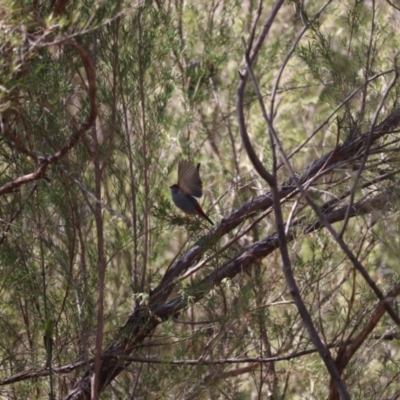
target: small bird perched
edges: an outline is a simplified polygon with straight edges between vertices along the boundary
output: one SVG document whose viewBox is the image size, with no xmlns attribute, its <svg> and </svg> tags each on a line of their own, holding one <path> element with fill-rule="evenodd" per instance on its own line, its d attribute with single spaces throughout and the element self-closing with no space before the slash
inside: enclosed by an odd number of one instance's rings
<svg viewBox="0 0 400 400">
<path fill-rule="evenodd" d="M 191 215 L 199 215 L 205 219 L 214 226 L 214 224 L 208 216 L 204 213 L 197 200 L 193 196 L 200 198 L 202 195 L 202 182 L 199 175 L 200 162 L 196 168 L 193 163 L 188 160 L 183 160 L 179 162 L 178 171 L 178 184 L 170 186 L 172 198 L 175 205 L 185 213 Z"/>
</svg>

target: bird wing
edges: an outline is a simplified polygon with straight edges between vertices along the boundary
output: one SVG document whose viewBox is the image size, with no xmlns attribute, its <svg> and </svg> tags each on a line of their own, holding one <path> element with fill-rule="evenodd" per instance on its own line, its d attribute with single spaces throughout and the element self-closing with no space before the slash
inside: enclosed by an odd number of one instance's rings
<svg viewBox="0 0 400 400">
<path fill-rule="evenodd" d="M 184 193 L 193 196 L 198 197 L 202 197 L 202 182 L 200 178 L 199 173 L 200 164 L 198 164 L 196 169 L 193 163 L 188 160 L 183 160 L 179 162 L 178 171 L 178 185 L 180 190 Z"/>
</svg>

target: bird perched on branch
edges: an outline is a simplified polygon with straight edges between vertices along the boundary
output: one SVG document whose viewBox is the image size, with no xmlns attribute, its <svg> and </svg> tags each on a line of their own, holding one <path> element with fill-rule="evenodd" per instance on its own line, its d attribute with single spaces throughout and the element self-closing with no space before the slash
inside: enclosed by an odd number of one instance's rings
<svg viewBox="0 0 400 400">
<path fill-rule="evenodd" d="M 199 175 L 200 163 L 195 167 L 193 163 L 188 160 L 183 160 L 179 162 L 178 171 L 178 184 L 170 186 L 172 198 L 175 205 L 186 214 L 193 215 L 198 215 L 205 219 L 210 223 L 214 225 L 210 218 L 205 214 L 195 197 L 202 197 L 202 182 Z"/>
</svg>

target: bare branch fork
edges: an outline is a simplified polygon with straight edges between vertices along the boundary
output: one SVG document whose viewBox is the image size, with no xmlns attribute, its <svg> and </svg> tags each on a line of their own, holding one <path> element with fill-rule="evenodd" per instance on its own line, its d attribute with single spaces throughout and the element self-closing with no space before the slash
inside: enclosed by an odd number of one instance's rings
<svg viewBox="0 0 400 400">
<path fill-rule="evenodd" d="M 301 32 L 283 64 L 275 83 L 271 103 L 271 116 L 267 115 L 263 98 L 259 90 L 258 84 L 252 70 L 252 64 L 257 56 L 260 46 L 250 54 L 244 42 L 246 65 L 246 71 L 240 74 L 241 79 L 237 95 L 237 109 L 240 132 L 244 146 L 252 163 L 259 174 L 271 187 L 272 198 L 283 268 L 287 284 L 312 341 L 317 349 L 332 379 L 332 385 L 337 391 L 342 399 L 351 399 L 335 363 L 328 350 L 321 340 L 301 297 L 292 271 L 285 230 L 276 177 L 277 173 L 276 150 L 277 148 L 290 174 L 291 178 L 301 194 L 307 201 L 317 215 L 319 219 L 332 235 L 348 257 L 367 282 L 379 299 L 383 301 L 383 295 L 368 274 L 366 270 L 354 255 L 344 241 L 342 237 L 344 226 L 341 233 L 337 234 L 325 216 L 311 198 L 300 182 L 293 170 L 272 124 L 273 106 L 274 98 L 283 69 L 294 50 L 296 44 L 311 22 Z M 244 91 L 248 75 L 251 77 L 253 85 L 264 119 L 267 124 L 270 137 L 273 159 L 273 174 L 266 171 L 256 155 L 248 135 L 244 118 L 243 105 Z M 365 137 L 364 154 L 360 168 L 357 175 L 356 184 L 365 165 L 373 140 L 373 130 L 379 113 L 385 100 L 398 77 L 396 63 L 395 64 L 395 74 L 393 79 L 384 94 L 374 116 L 369 133 Z M 397 314 L 393 311 L 388 302 L 383 302 L 384 307 L 397 325 L 400 325 L 400 320 Z M 351 192 L 351 197 L 344 223 L 346 225 L 351 211 L 355 188 Z M 275 18 L 277 6 L 273 8 L 270 19 Z M 266 24 L 262 32 L 268 32 L 270 24 Z M 259 36 L 264 40 L 266 33 Z M 320 12 L 325 8 L 328 3 L 323 6 Z"/>
<path fill-rule="evenodd" d="M 280 154 L 284 156 L 280 143 L 271 121 L 267 115 L 262 97 L 258 89 L 258 86 L 252 70 L 252 65 L 260 49 L 260 45 L 250 54 L 250 48 L 248 51 L 245 45 L 246 70 L 240 76 L 241 80 L 237 92 L 237 108 L 239 127 L 243 144 L 249 157 L 255 168 L 262 178 L 268 183 L 271 188 L 273 206 L 283 270 L 290 293 L 299 311 L 301 317 L 311 339 L 326 367 L 340 395 L 343 400 L 350 400 L 350 396 L 345 385 L 340 376 L 339 372 L 329 351 L 322 341 L 313 323 L 311 316 L 306 307 L 302 299 L 295 279 L 293 273 L 287 244 L 287 240 L 277 181 L 277 166 L 276 147 L 278 147 Z M 261 107 L 263 116 L 267 124 L 269 133 L 273 159 L 272 163 L 273 169 L 272 174 L 266 171 L 261 162 L 258 158 L 250 141 L 247 131 L 244 116 L 244 109 L 243 104 L 244 92 L 249 74 L 251 77 L 254 88 Z M 278 1 L 275 5 L 268 20 L 264 27 L 257 43 L 257 45 L 265 39 L 273 20 L 274 20 L 283 2 Z M 288 162 L 284 157 L 285 163 L 291 172 L 291 176 L 299 190 L 303 193 L 304 192 Z"/>
</svg>

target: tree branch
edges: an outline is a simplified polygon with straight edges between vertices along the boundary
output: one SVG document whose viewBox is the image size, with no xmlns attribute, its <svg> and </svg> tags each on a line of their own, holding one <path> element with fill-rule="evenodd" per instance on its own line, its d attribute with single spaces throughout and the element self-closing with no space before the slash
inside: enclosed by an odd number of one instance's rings
<svg viewBox="0 0 400 400">
<path fill-rule="evenodd" d="M 89 115 L 87 119 L 81 123 L 79 128 L 72 133 L 62 148 L 52 155 L 48 156 L 29 151 L 23 148 L 18 142 L 17 138 L 12 139 L 16 144 L 16 148 L 20 151 L 32 157 L 39 166 L 36 172 L 24 175 L 0 187 L 0 196 L 11 192 L 20 186 L 33 181 L 43 178 L 49 165 L 55 163 L 63 157 L 77 142 L 82 134 L 88 130 L 94 123 L 97 115 L 96 94 L 96 84 L 95 71 L 90 57 L 86 51 L 81 46 L 71 39 L 65 40 L 65 43 L 73 47 L 79 54 L 84 65 L 88 82 L 88 95 L 90 107 Z"/>
</svg>

